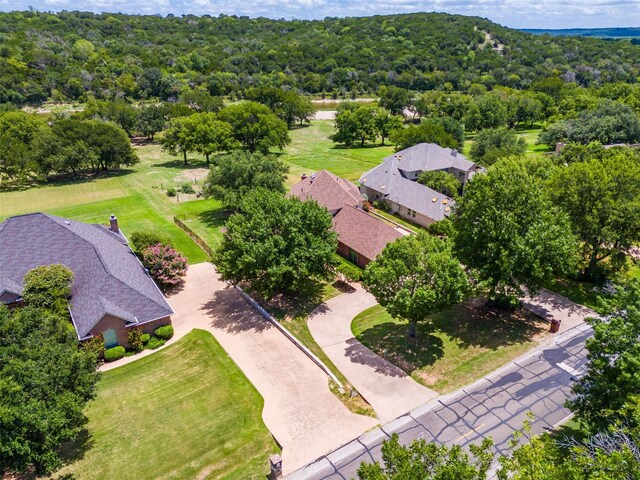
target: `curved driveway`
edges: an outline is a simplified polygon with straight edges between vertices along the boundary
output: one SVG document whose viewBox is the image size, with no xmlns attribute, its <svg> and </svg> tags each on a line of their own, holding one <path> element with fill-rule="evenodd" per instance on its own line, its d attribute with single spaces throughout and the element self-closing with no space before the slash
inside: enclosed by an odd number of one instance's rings
<svg viewBox="0 0 640 480">
<path fill-rule="evenodd" d="M 183 290 L 169 297 L 169 301 L 176 313 L 172 318 L 175 333 L 172 343 L 196 327 L 211 332 L 264 398 L 263 420 L 282 449 L 284 475 L 295 470 L 342 445 L 378 424 L 376 419 L 351 413 L 329 390 L 327 376 L 304 354 L 270 323 L 260 315 L 233 289 L 220 280 L 214 266 L 208 263 L 189 266 Z M 124 359 L 128 361 L 141 357 L 137 356 Z M 205 388 L 217 388 L 213 384 Z"/>
<path fill-rule="evenodd" d="M 313 337 L 336 366 L 363 397 L 371 404 L 381 421 L 385 422 L 397 417 L 427 402 L 439 394 L 420 385 L 399 368 L 374 353 L 354 338 L 351 329 L 351 322 L 356 315 L 368 308 L 376 305 L 375 298 L 356 284 L 354 292 L 341 295 L 330 300 L 314 311 L 307 322 Z"/>
</svg>

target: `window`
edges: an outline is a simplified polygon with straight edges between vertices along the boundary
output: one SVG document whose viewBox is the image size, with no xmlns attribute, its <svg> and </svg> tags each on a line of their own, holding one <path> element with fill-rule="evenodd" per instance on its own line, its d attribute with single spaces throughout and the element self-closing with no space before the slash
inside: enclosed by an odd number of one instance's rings
<svg viewBox="0 0 640 480">
<path fill-rule="evenodd" d="M 351 249 L 349 249 L 348 254 L 348 259 L 353 262 L 357 264 L 358 260 L 358 253 Z"/>
<path fill-rule="evenodd" d="M 119 345 L 116 330 L 112 328 L 111 328 L 102 332 L 102 334 L 104 341 L 105 348 L 111 348 Z"/>
</svg>

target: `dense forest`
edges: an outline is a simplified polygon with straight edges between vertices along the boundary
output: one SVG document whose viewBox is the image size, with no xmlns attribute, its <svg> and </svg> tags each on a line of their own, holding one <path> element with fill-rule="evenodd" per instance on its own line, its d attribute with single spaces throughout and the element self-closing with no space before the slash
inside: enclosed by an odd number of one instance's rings
<svg viewBox="0 0 640 480">
<path fill-rule="evenodd" d="M 374 93 L 382 85 L 392 85 L 416 91 L 433 90 L 467 91 L 474 83 L 490 89 L 497 85 L 523 89 L 540 79 L 555 75 L 586 87 L 617 81 L 634 82 L 640 77 L 640 48 L 627 41 L 613 42 L 590 38 L 538 36 L 505 28 L 482 18 L 443 14 L 415 14 L 291 21 L 229 16 L 139 16 L 77 12 L 48 13 L 28 11 L 0 13 L 0 103 L 29 104 L 35 105 L 45 101 L 83 101 L 90 97 L 101 99 L 126 98 L 132 100 L 155 98 L 172 101 L 187 87 L 206 87 L 210 94 L 241 97 L 248 87 L 269 85 L 294 89 L 311 94 L 334 96 Z"/>
</svg>

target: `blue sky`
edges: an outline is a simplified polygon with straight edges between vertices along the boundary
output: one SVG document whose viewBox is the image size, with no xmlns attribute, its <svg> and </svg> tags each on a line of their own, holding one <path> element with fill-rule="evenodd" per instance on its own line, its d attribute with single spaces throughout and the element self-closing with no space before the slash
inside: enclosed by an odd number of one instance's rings
<svg viewBox="0 0 640 480">
<path fill-rule="evenodd" d="M 326 16 L 366 16 L 379 14 L 435 11 L 485 17 L 503 25 L 515 28 L 555 28 L 640 26 L 640 0 L 477 0 L 470 2 L 462 0 L 241 0 L 146 0 L 140 1 L 120 0 L 0 0 L 0 10 L 26 10 L 30 6 L 42 11 L 79 10 L 148 14 L 175 14 L 180 15 L 184 13 L 217 15 L 221 13 L 232 15 L 265 16 L 273 18 L 322 18 Z"/>
</svg>

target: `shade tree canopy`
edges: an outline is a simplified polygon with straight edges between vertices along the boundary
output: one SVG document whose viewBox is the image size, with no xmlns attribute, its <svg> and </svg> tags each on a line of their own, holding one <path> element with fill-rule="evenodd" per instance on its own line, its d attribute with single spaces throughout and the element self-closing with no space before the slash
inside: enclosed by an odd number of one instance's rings
<svg viewBox="0 0 640 480">
<path fill-rule="evenodd" d="M 522 155 L 526 150 L 526 143 L 524 139 L 516 134 L 513 130 L 509 130 L 505 128 L 500 128 L 496 129 L 489 129 L 483 130 L 475 136 L 469 155 L 472 160 L 484 166 L 490 166 L 500 159 L 505 157 Z"/>
<path fill-rule="evenodd" d="M 426 321 L 429 315 L 436 313 L 462 301 L 467 290 L 467 277 L 460 263 L 453 255 L 451 244 L 447 241 L 420 231 L 417 235 L 405 236 L 387 245 L 380 255 L 368 265 L 363 276 L 363 285 L 392 316 L 409 322 L 409 336 L 415 337 L 417 322 Z"/>
<path fill-rule="evenodd" d="M 489 168 L 486 174 L 476 176 L 465 188 L 465 193 L 457 202 L 454 219 L 456 251 L 462 263 L 471 269 L 472 274 L 483 287 L 488 289 L 490 301 L 511 302 L 524 293 L 524 289 L 534 292 L 556 275 L 572 273 L 576 268 L 578 242 L 572 231 L 568 216 L 553 203 L 542 181 L 528 170 L 525 159 L 505 159 Z"/>
<path fill-rule="evenodd" d="M 337 237 L 331 228 L 331 216 L 325 208 L 312 201 L 304 202 L 295 197 L 289 199 L 280 193 L 258 188 L 246 194 L 240 203 L 238 211 L 229 218 L 221 244 L 215 251 L 212 259 L 223 279 L 234 284 L 248 284 L 251 289 L 268 298 L 280 293 L 297 293 L 311 280 L 327 280 L 333 277 Z"/>
<path fill-rule="evenodd" d="M 229 208 L 237 208 L 244 196 L 255 189 L 261 188 L 282 194 L 286 192 L 284 185 L 288 171 L 288 166 L 275 156 L 243 151 L 236 151 L 231 154 L 219 157 L 207 176 L 203 189 L 205 196 L 214 198 L 220 201 Z"/>
</svg>

